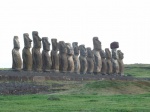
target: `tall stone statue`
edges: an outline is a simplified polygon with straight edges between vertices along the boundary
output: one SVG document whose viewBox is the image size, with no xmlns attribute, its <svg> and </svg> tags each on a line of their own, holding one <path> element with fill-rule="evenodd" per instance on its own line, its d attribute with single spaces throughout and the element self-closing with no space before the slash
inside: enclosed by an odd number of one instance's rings
<svg viewBox="0 0 150 112">
<path fill-rule="evenodd" d="M 110 45 L 110 46 L 112 50 L 112 60 L 113 70 L 113 74 L 116 74 L 116 76 L 119 72 L 119 68 L 118 57 L 117 48 L 119 48 L 119 43 L 117 42 L 112 42 Z"/>
<path fill-rule="evenodd" d="M 74 72 L 74 64 L 73 57 L 74 51 L 70 43 L 66 43 L 67 47 L 67 52 L 68 66 L 68 72 L 72 72 L 70 73 Z"/>
<path fill-rule="evenodd" d="M 51 59 L 49 54 L 50 48 L 50 44 L 48 40 L 48 37 L 43 37 L 42 40 L 43 45 L 42 58 L 43 68 L 42 66 L 44 72 L 45 71 L 50 71 L 52 63 L 51 64 Z"/>
<path fill-rule="evenodd" d="M 105 50 L 100 50 L 101 60 L 102 58 L 102 64 L 101 73 L 102 75 L 106 75 L 107 73 L 107 68 L 106 55 L 104 51 Z"/>
<path fill-rule="evenodd" d="M 101 72 L 102 62 L 101 57 L 99 52 L 101 49 L 101 43 L 98 38 L 99 37 L 93 37 L 93 43 L 94 47 L 93 51 L 94 55 L 94 73 L 97 74 Z"/>
<path fill-rule="evenodd" d="M 119 69 L 119 73 L 120 75 L 124 75 L 124 65 L 123 61 L 124 55 L 121 51 L 122 50 L 119 50 L 117 51 L 118 55 L 119 59 L 118 57 Z"/>
<path fill-rule="evenodd" d="M 42 40 L 39 36 L 37 31 L 33 31 L 32 33 L 33 39 L 33 45 L 32 52 L 33 66 L 33 70 L 36 71 L 42 71 L 42 55 L 40 51 L 41 47 L 41 40 Z"/>
<path fill-rule="evenodd" d="M 31 71 L 32 69 L 32 55 L 30 50 L 31 46 L 31 44 L 32 40 L 29 38 L 29 34 L 28 33 L 24 33 L 23 35 L 24 39 L 24 47 L 22 52 L 23 64 L 23 70 L 27 71 Z"/>
<path fill-rule="evenodd" d="M 80 65 L 80 73 L 82 74 L 86 74 L 87 70 L 87 58 L 86 60 L 87 55 L 87 51 L 85 47 L 85 45 L 81 45 L 79 46 L 80 52 L 80 57 L 79 55 Z"/>
<path fill-rule="evenodd" d="M 51 66 L 52 70 L 52 71 L 57 72 L 59 72 L 59 58 L 58 49 L 59 51 L 57 39 L 53 38 L 52 40 L 51 38 L 52 47 L 51 54 L 52 68 Z"/>
<path fill-rule="evenodd" d="M 19 36 L 14 36 L 13 42 L 14 46 L 13 50 L 12 51 L 12 69 L 18 71 L 20 71 L 22 67 L 22 62 L 21 57 L 19 51 L 20 47 L 20 43 L 18 37 Z"/>
<path fill-rule="evenodd" d="M 93 74 L 94 68 L 94 56 L 93 52 L 90 47 L 85 48 L 87 49 L 87 73 L 89 74 Z"/>
<path fill-rule="evenodd" d="M 80 74 L 80 61 L 78 56 L 79 54 L 79 49 L 78 42 L 73 42 L 72 44 L 74 51 L 73 59 L 74 61 L 74 72 L 78 74 Z"/>
<path fill-rule="evenodd" d="M 65 73 L 66 71 L 67 73 L 68 65 L 67 52 L 67 47 L 65 42 L 63 41 L 59 41 L 59 69 L 60 71 Z"/>
<path fill-rule="evenodd" d="M 109 48 L 105 48 L 106 58 L 107 68 L 107 72 L 105 72 L 109 75 L 113 74 L 112 73 L 113 67 L 112 69 L 113 65 L 112 67 L 112 61 L 110 60 L 112 60 L 111 56 L 111 52 L 110 52 Z"/>
</svg>

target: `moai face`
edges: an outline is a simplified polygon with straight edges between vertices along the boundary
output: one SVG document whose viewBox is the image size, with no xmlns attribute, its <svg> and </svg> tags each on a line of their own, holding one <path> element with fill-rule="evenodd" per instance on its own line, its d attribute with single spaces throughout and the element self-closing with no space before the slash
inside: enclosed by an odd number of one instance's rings
<svg viewBox="0 0 150 112">
<path fill-rule="evenodd" d="M 41 39 L 38 35 L 38 32 L 37 31 L 33 31 L 32 33 L 34 45 L 35 48 L 41 48 Z"/>
<path fill-rule="evenodd" d="M 112 49 L 112 58 L 114 59 L 118 59 L 118 55 L 116 49 Z"/>
<path fill-rule="evenodd" d="M 63 41 L 59 41 L 59 49 L 60 53 L 67 53 L 67 47 L 65 42 Z"/>
<path fill-rule="evenodd" d="M 43 46 L 43 50 L 48 51 L 50 51 L 50 44 L 48 40 L 48 37 L 43 37 L 42 40 Z"/>
<path fill-rule="evenodd" d="M 124 54 L 120 51 L 122 50 L 118 50 L 117 52 L 118 54 L 118 58 L 122 60 L 124 58 Z"/>
<path fill-rule="evenodd" d="M 31 44 L 32 40 L 29 38 L 29 34 L 28 33 L 24 33 L 23 35 L 24 39 L 24 47 L 27 48 L 31 48 Z"/>
<path fill-rule="evenodd" d="M 87 56 L 87 49 L 86 51 L 85 45 L 80 45 L 79 47 L 80 51 L 80 55 L 83 56 Z"/>
<path fill-rule="evenodd" d="M 105 54 L 104 50 L 100 50 L 100 54 L 102 58 L 106 58 L 106 54 Z"/>
<path fill-rule="evenodd" d="M 97 50 L 101 50 L 101 43 L 98 38 L 99 37 L 93 37 L 93 41 L 94 49 Z"/>
<path fill-rule="evenodd" d="M 51 39 L 52 47 L 53 50 L 56 51 L 58 50 L 58 46 L 57 39 Z"/>
<path fill-rule="evenodd" d="M 87 57 L 93 58 L 94 56 L 92 51 L 90 47 L 85 48 L 87 49 Z"/>
<path fill-rule="evenodd" d="M 74 53 L 74 51 L 70 43 L 66 43 L 67 49 L 67 54 L 69 55 L 73 55 Z"/>
<path fill-rule="evenodd" d="M 75 55 L 79 55 L 79 51 L 78 42 L 73 42 L 72 44 L 74 51 L 74 53 Z"/>
<path fill-rule="evenodd" d="M 110 48 L 105 48 L 105 52 L 106 56 L 107 59 L 111 59 L 111 53 L 109 49 Z"/>
<path fill-rule="evenodd" d="M 19 36 L 14 36 L 13 42 L 14 44 L 14 49 L 20 49 L 20 43 L 18 37 Z"/>
</svg>

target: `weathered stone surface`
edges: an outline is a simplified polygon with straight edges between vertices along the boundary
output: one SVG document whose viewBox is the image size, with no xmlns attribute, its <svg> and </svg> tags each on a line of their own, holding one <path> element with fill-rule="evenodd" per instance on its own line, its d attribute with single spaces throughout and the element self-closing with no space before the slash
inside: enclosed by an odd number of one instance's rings
<svg viewBox="0 0 150 112">
<path fill-rule="evenodd" d="M 119 73 L 120 75 L 124 75 L 124 65 L 123 61 L 124 55 L 121 51 L 122 50 L 118 50 L 117 53 L 118 53 L 118 57 L 119 69 Z"/>
<path fill-rule="evenodd" d="M 43 45 L 42 58 L 43 68 L 42 66 L 44 72 L 45 71 L 50 71 L 51 67 L 52 63 L 51 65 L 51 59 L 49 54 L 50 48 L 50 44 L 48 40 L 48 37 L 43 37 L 42 40 Z"/>
<path fill-rule="evenodd" d="M 65 42 L 63 41 L 59 41 L 59 70 L 62 72 L 67 72 L 68 66 L 67 52 L 67 47 Z"/>
<path fill-rule="evenodd" d="M 105 50 L 100 50 L 100 53 L 102 61 L 102 66 L 101 71 L 102 75 L 106 75 L 107 73 L 107 68 L 106 55 L 104 51 Z"/>
<path fill-rule="evenodd" d="M 32 69 L 32 55 L 30 50 L 31 46 L 31 44 L 32 40 L 29 38 L 29 34 L 28 33 L 24 33 L 23 35 L 24 39 L 24 47 L 22 52 L 23 64 L 23 70 L 27 71 L 31 71 Z"/>
<path fill-rule="evenodd" d="M 78 42 L 73 42 L 72 44 L 74 51 L 73 59 L 74 61 L 74 72 L 78 74 L 80 73 L 80 61 L 78 56 L 79 54 L 79 49 Z"/>
<path fill-rule="evenodd" d="M 82 74 L 86 74 L 87 70 L 87 58 L 86 60 L 87 55 L 87 51 L 85 47 L 85 45 L 81 45 L 79 46 L 80 52 L 80 57 L 79 55 L 80 65 L 80 73 Z"/>
<path fill-rule="evenodd" d="M 101 72 L 102 63 L 101 58 L 99 51 L 101 50 L 101 43 L 98 38 L 99 37 L 93 37 L 93 42 L 94 50 L 93 48 L 94 58 L 94 73 L 97 74 Z"/>
<path fill-rule="evenodd" d="M 110 48 L 113 49 L 119 48 L 119 43 L 117 42 L 113 42 L 110 44 Z"/>
<path fill-rule="evenodd" d="M 109 48 L 105 48 L 106 58 L 107 68 L 107 72 L 105 72 L 109 75 L 113 74 L 112 73 L 112 64 L 111 60 L 112 60 L 111 56 L 111 52 L 110 52 Z"/>
<path fill-rule="evenodd" d="M 19 36 L 14 36 L 13 42 L 14 46 L 13 50 L 12 51 L 12 68 L 13 70 L 17 70 L 18 71 L 19 70 L 20 71 L 22 67 L 22 62 L 21 57 L 19 51 L 20 47 L 20 43 L 18 37 Z"/>
<path fill-rule="evenodd" d="M 32 52 L 33 66 L 33 70 L 36 71 L 42 71 L 42 55 L 40 51 L 41 45 L 41 41 L 42 39 L 38 36 L 38 32 L 37 31 L 33 31 L 32 33 L 33 39 L 33 45 Z"/>
<path fill-rule="evenodd" d="M 68 70 L 67 68 L 68 72 L 72 72 L 70 73 L 74 72 L 74 63 L 73 59 L 74 51 L 70 43 L 66 43 L 67 48 L 67 52 L 68 66 Z"/>
<path fill-rule="evenodd" d="M 87 72 L 88 74 L 92 74 L 94 70 L 94 55 L 90 47 L 85 48 L 87 49 Z"/>
<path fill-rule="evenodd" d="M 53 38 L 52 40 L 51 38 L 52 45 L 51 58 L 52 64 L 52 68 L 51 66 L 52 70 L 52 71 L 57 72 L 59 72 L 59 60 L 58 47 L 57 39 Z"/>
</svg>

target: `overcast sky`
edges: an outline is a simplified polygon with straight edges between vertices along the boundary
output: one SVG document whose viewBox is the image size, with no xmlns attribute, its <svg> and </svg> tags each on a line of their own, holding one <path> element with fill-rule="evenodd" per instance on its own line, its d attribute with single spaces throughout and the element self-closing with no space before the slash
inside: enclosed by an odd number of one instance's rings
<svg viewBox="0 0 150 112">
<path fill-rule="evenodd" d="M 38 31 L 40 37 L 48 37 L 50 42 L 52 38 L 56 38 L 60 41 L 63 40 L 71 43 L 76 41 L 80 44 L 85 44 L 85 46 L 93 48 L 92 38 L 97 35 L 102 43 L 102 48 L 104 49 L 110 47 L 110 43 L 114 41 L 118 41 L 120 45 L 120 49 L 124 54 L 124 63 L 128 64 L 133 63 L 150 63 L 150 4 L 150 0 L 1 0 L 0 3 L 0 55 L 0 68 L 11 67 L 12 65 L 12 57 L 11 52 L 13 48 L 13 37 L 18 35 L 21 45 L 20 52 L 22 55 L 22 50 L 24 46 L 23 39 L 23 33 L 29 33 L 30 38 L 32 39 L 32 31 Z"/>
</svg>

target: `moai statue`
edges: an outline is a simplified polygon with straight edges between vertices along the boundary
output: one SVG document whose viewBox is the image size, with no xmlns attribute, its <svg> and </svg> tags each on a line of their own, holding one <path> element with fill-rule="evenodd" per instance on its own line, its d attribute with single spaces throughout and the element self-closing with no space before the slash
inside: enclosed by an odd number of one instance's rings
<svg viewBox="0 0 150 112">
<path fill-rule="evenodd" d="M 78 74 L 80 74 L 80 61 L 78 56 L 79 54 L 79 49 L 78 42 L 73 42 L 72 44 L 74 51 L 73 59 L 74 61 L 74 72 Z"/>
<path fill-rule="evenodd" d="M 105 50 L 100 50 L 101 60 L 102 58 L 102 64 L 101 73 L 102 75 L 106 75 L 107 73 L 107 68 L 106 55 L 104 51 Z"/>
<path fill-rule="evenodd" d="M 93 51 L 94 55 L 94 74 L 97 74 L 101 72 L 102 62 L 101 57 L 99 52 L 101 49 L 101 43 L 98 38 L 99 37 L 93 37 L 93 43 L 94 47 Z"/>
<path fill-rule="evenodd" d="M 20 43 L 18 39 L 18 36 L 14 36 L 13 42 L 14 46 L 13 50 L 12 51 L 12 69 L 18 71 L 20 71 L 22 66 L 22 62 L 21 57 L 19 51 L 20 47 Z"/>
<path fill-rule="evenodd" d="M 87 49 L 87 59 L 86 57 L 87 61 L 87 73 L 89 74 L 93 74 L 94 66 L 94 56 L 93 52 L 90 47 L 85 48 Z"/>
<path fill-rule="evenodd" d="M 37 72 L 42 71 L 42 55 L 40 51 L 41 47 L 41 41 L 42 39 L 38 36 L 38 32 L 37 31 L 33 31 L 32 33 L 33 39 L 33 44 L 32 53 L 33 65 L 32 66 L 34 67 L 32 67 L 34 71 L 39 71 Z"/>
<path fill-rule="evenodd" d="M 23 70 L 27 71 L 31 71 L 32 69 L 32 55 L 30 50 L 31 46 L 31 44 L 32 40 L 29 38 L 29 34 L 28 33 L 24 33 L 23 35 L 24 39 L 24 47 L 22 52 L 23 64 Z"/>
<path fill-rule="evenodd" d="M 52 47 L 51 54 L 52 68 L 51 66 L 52 70 L 52 71 L 57 72 L 59 72 L 59 60 L 58 47 L 57 39 L 53 38 L 52 40 L 51 38 Z"/>
<path fill-rule="evenodd" d="M 112 42 L 110 45 L 110 46 L 112 50 L 112 60 L 113 70 L 113 74 L 117 75 L 119 73 L 119 69 L 118 58 L 117 48 L 119 48 L 119 43 L 117 42 Z"/>
<path fill-rule="evenodd" d="M 67 52 L 68 66 L 68 72 L 72 73 L 73 71 L 74 73 L 74 64 L 73 57 L 74 51 L 70 43 L 66 43 L 67 48 Z"/>
<path fill-rule="evenodd" d="M 112 67 L 112 61 L 110 60 L 112 60 L 111 56 L 111 52 L 110 52 L 109 48 L 105 48 L 106 59 L 107 67 L 107 72 L 105 72 L 109 75 L 113 74 L 112 73 L 113 67 L 112 69 L 113 65 Z"/>
<path fill-rule="evenodd" d="M 65 42 L 63 41 L 59 41 L 59 70 L 64 73 L 67 72 L 68 66 L 67 52 L 67 47 Z"/>
<path fill-rule="evenodd" d="M 87 51 L 85 47 L 85 45 L 81 45 L 79 46 L 80 52 L 80 57 L 79 55 L 80 65 L 80 74 L 86 74 L 87 70 L 87 58 L 86 60 L 87 55 Z"/>
<path fill-rule="evenodd" d="M 117 50 L 118 56 L 119 60 L 118 58 L 119 68 L 119 75 L 124 75 L 124 65 L 123 61 L 124 55 L 121 51 L 122 50 L 118 50 L 118 52 Z"/>
<path fill-rule="evenodd" d="M 48 37 L 43 37 L 42 40 L 43 45 L 42 58 L 43 67 L 42 68 L 44 69 L 42 70 L 46 72 L 50 71 L 52 63 L 51 65 L 51 59 L 49 54 L 50 48 L 50 44 L 48 40 Z"/>
</svg>

